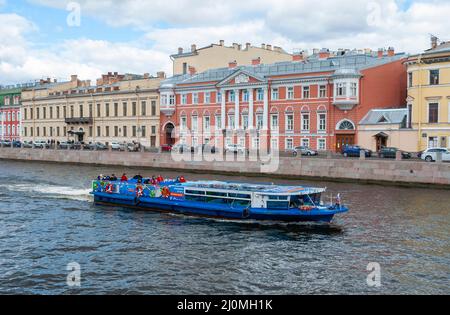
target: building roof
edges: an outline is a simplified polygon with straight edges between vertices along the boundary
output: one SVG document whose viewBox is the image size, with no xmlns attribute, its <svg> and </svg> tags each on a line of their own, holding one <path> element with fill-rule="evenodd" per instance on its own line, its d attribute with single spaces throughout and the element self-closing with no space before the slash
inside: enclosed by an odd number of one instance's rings
<svg viewBox="0 0 450 315">
<path fill-rule="evenodd" d="M 361 120 L 360 125 L 367 125 L 388 124 L 399 124 L 403 123 L 405 118 L 408 114 L 408 108 L 396 108 L 394 109 L 374 109 L 368 112 L 366 116 Z"/>
<path fill-rule="evenodd" d="M 242 70 L 249 74 L 264 78 L 272 76 L 286 75 L 336 71 L 356 74 L 365 69 L 375 67 L 405 58 L 405 54 L 401 53 L 391 57 L 387 56 L 380 58 L 370 55 L 353 55 L 332 57 L 325 60 L 312 59 L 305 62 L 281 62 L 273 64 L 262 64 L 254 66 L 241 66 L 234 68 L 223 68 L 211 69 L 201 73 L 193 75 L 180 75 L 172 77 L 162 82 L 162 88 L 177 84 L 190 84 L 215 81 L 217 82 L 221 81 L 239 70 Z"/>
</svg>

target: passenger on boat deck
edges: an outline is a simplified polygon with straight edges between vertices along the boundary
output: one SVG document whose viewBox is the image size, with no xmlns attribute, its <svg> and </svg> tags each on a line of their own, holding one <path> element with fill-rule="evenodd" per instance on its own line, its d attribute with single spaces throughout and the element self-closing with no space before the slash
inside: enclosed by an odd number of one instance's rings
<svg viewBox="0 0 450 315">
<path fill-rule="evenodd" d="M 152 176 L 151 181 L 150 181 L 152 185 L 157 185 L 158 184 L 157 180 L 155 176 Z"/>
<path fill-rule="evenodd" d="M 181 183 L 186 183 L 186 178 L 185 180 L 184 176 L 181 176 L 178 178 L 178 182 Z"/>
<path fill-rule="evenodd" d="M 116 174 L 112 174 L 112 176 L 110 178 L 111 181 L 116 181 L 119 179 L 114 175 Z"/>
<path fill-rule="evenodd" d="M 158 183 L 164 182 L 164 179 L 160 174 L 157 178 Z"/>
<path fill-rule="evenodd" d="M 141 180 L 142 182 L 143 177 L 139 174 L 136 175 L 132 178 L 135 180 Z"/>
<path fill-rule="evenodd" d="M 97 177 L 97 181 L 98 179 L 99 181 L 103 179 L 103 174 L 101 174 Z"/>
<path fill-rule="evenodd" d="M 111 177 L 110 176 L 107 176 L 103 177 L 103 180 L 106 181 L 110 181 L 111 179 Z"/>
<path fill-rule="evenodd" d="M 121 182 L 127 182 L 128 180 L 128 179 L 125 173 L 124 173 L 121 178 Z"/>
<path fill-rule="evenodd" d="M 149 185 L 151 182 L 151 180 L 149 179 L 145 179 L 143 183 L 146 185 Z"/>
</svg>

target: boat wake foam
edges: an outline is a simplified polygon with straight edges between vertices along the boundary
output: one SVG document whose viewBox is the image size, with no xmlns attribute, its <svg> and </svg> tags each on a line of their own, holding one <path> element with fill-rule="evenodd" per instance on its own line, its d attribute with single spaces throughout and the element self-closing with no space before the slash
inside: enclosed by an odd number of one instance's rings
<svg viewBox="0 0 450 315">
<path fill-rule="evenodd" d="M 90 194 L 91 189 L 76 189 L 72 187 L 65 186 L 47 185 L 49 184 L 40 185 L 25 183 L 23 184 L 4 184 L 0 185 L 0 188 L 4 188 L 12 192 L 26 192 L 35 194 L 44 195 L 47 197 L 59 199 L 66 199 L 82 201 L 91 201 L 92 199 Z"/>
</svg>

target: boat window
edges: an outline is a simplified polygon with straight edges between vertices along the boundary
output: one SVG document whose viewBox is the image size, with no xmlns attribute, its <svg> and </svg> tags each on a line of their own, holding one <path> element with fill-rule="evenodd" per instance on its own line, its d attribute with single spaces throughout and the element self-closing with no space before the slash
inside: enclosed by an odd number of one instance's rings
<svg viewBox="0 0 450 315">
<path fill-rule="evenodd" d="M 186 194 L 202 195 L 205 195 L 205 191 L 190 190 L 186 190 Z"/>
<path fill-rule="evenodd" d="M 269 195 L 268 198 L 270 200 L 288 200 L 288 196 L 281 196 L 273 195 Z"/>
<path fill-rule="evenodd" d="M 270 209 L 288 209 L 289 207 L 289 203 L 284 201 L 280 202 L 281 201 L 268 201 L 267 204 L 267 208 Z"/>
<path fill-rule="evenodd" d="M 239 194 L 233 193 L 229 193 L 229 197 L 233 198 L 246 199 L 251 199 L 251 195 L 245 194 Z"/>
<path fill-rule="evenodd" d="M 211 191 L 207 191 L 206 193 L 208 196 L 212 196 L 227 197 L 227 193 L 215 192 Z"/>
</svg>

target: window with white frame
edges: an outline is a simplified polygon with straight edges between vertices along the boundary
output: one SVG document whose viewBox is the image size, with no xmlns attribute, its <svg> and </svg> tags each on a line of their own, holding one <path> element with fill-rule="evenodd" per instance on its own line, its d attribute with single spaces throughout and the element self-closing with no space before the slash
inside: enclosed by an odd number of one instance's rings
<svg viewBox="0 0 450 315">
<path fill-rule="evenodd" d="M 235 92 L 236 91 L 233 90 L 229 91 L 228 96 L 229 97 L 228 101 L 231 102 L 235 102 L 236 97 Z"/>
<path fill-rule="evenodd" d="M 191 128 L 192 132 L 197 132 L 198 130 L 198 116 L 192 116 L 191 119 Z"/>
<path fill-rule="evenodd" d="M 4 99 L 4 104 L 5 106 L 9 106 L 10 104 L 10 97 L 9 96 L 5 96 Z"/>
<path fill-rule="evenodd" d="M 204 124 L 203 123 L 204 131 L 205 132 L 209 133 L 210 131 L 211 124 L 210 117 L 211 116 L 204 116 L 203 120 Z"/>
<path fill-rule="evenodd" d="M 308 138 L 303 138 L 301 141 L 301 145 L 304 147 L 308 147 L 309 149 L 310 143 L 310 139 Z"/>
<path fill-rule="evenodd" d="M 319 97 L 322 98 L 326 98 L 326 95 L 327 89 L 326 85 L 320 85 L 319 90 Z"/>
<path fill-rule="evenodd" d="M 249 102 L 249 92 L 248 90 L 244 90 L 243 93 L 243 102 Z"/>
<path fill-rule="evenodd" d="M 278 114 L 272 114 L 271 117 L 271 130 L 278 130 L 279 128 L 279 123 Z"/>
<path fill-rule="evenodd" d="M 210 104 L 211 100 L 211 93 L 209 92 L 205 92 L 204 103 L 206 104 Z"/>
<path fill-rule="evenodd" d="M 168 103 L 168 99 L 167 95 L 163 94 L 161 96 L 161 105 L 167 105 Z"/>
<path fill-rule="evenodd" d="M 272 91 L 272 100 L 278 100 L 279 98 L 279 89 L 277 88 L 273 88 Z"/>
<path fill-rule="evenodd" d="M 302 113 L 302 119 L 301 130 L 304 132 L 309 132 L 310 128 L 310 114 L 308 113 Z"/>
<path fill-rule="evenodd" d="M 193 104 L 199 104 L 199 94 L 197 93 L 193 93 Z"/>
<path fill-rule="evenodd" d="M 180 121 L 180 127 L 182 131 L 186 131 L 187 129 L 187 117 L 185 116 L 181 116 Z"/>
<path fill-rule="evenodd" d="M 303 86 L 303 98 L 305 99 L 309 99 L 310 97 L 310 87 L 308 86 Z"/>
<path fill-rule="evenodd" d="M 318 139 L 317 144 L 317 149 L 322 151 L 326 150 L 326 139 L 320 138 L 322 139 Z"/>
<path fill-rule="evenodd" d="M 20 101 L 20 96 L 14 96 L 14 105 L 18 105 Z"/>
<path fill-rule="evenodd" d="M 356 97 L 357 95 L 357 83 L 351 83 L 350 88 L 350 96 L 352 97 Z"/>
<path fill-rule="evenodd" d="M 264 99 L 264 90 L 262 88 L 258 88 L 260 89 L 257 89 L 257 101 L 263 101 Z"/>
<path fill-rule="evenodd" d="M 243 147 L 247 146 L 246 145 L 246 139 L 244 137 L 240 137 L 238 142 L 240 146 L 241 145 Z"/>
<path fill-rule="evenodd" d="M 216 95 L 216 103 L 221 103 L 222 101 L 222 94 L 221 92 L 217 92 Z"/>
<path fill-rule="evenodd" d="M 222 126 L 221 115 L 216 115 L 215 118 L 215 126 L 216 130 L 221 130 L 222 128 Z"/>
<path fill-rule="evenodd" d="M 186 105 L 187 103 L 187 94 L 182 94 L 181 97 L 181 103 L 182 105 Z"/>
<path fill-rule="evenodd" d="M 257 130 L 261 130 L 263 127 L 263 115 L 259 114 L 257 115 L 256 116 L 256 126 Z"/>
<path fill-rule="evenodd" d="M 285 146 L 287 150 L 292 149 L 293 149 L 294 145 L 293 144 L 293 139 L 291 138 L 287 138 L 285 141 Z"/>
<path fill-rule="evenodd" d="M 341 96 L 346 96 L 346 83 L 344 82 L 342 83 L 337 83 L 336 88 L 336 96 L 343 97 Z"/>
<path fill-rule="evenodd" d="M 175 95 L 171 94 L 169 97 L 169 105 L 175 105 Z"/>
<path fill-rule="evenodd" d="M 235 118 L 234 114 L 230 114 L 232 115 L 228 115 L 228 127 L 232 129 L 236 128 L 235 127 Z"/>
<path fill-rule="evenodd" d="M 247 130 L 249 126 L 249 119 L 247 114 L 243 114 L 242 117 L 242 126 L 244 130 Z"/>
<path fill-rule="evenodd" d="M 254 137 L 252 143 L 252 147 L 253 149 L 258 150 L 260 149 L 260 139 L 258 137 Z"/>
<path fill-rule="evenodd" d="M 326 130 L 326 114 L 324 113 L 319 113 L 318 116 L 318 131 L 321 132 L 325 132 Z"/>
<path fill-rule="evenodd" d="M 294 130 L 294 114 L 290 113 L 289 113 L 287 114 L 286 115 L 286 132 L 293 132 Z"/>
<path fill-rule="evenodd" d="M 279 150 L 279 143 L 278 138 L 271 138 L 271 149 L 274 150 Z"/>
<path fill-rule="evenodd" d="M 291 100 L 294 99 L 294 87 L 288 87 L 287 90 L 287 99 Z"/>
</svg>

